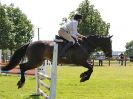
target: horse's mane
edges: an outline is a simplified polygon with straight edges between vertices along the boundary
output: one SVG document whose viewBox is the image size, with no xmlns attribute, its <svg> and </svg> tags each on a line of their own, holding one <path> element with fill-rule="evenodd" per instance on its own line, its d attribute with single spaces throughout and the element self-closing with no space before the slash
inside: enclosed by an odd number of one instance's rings
<svg viewBox="0 0 133 99">
<path fill-rule="evenodd" d="M 85 36 L 89 38 L 90 37 L 103 38 L 107 38 L 111 36 L 109 35 L 87 35 Z"/>
</svg>

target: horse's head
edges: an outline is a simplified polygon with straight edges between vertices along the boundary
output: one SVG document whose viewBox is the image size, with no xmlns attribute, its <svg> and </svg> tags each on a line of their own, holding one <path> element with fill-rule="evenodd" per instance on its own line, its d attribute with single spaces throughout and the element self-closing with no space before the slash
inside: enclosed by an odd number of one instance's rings
<svg viewBox="0 0 133 99">
<path fill-rule="evenodd" d="M 100 42 L 101 40 L 100 47 L 101 45 L 101 50 L 104 51 L 105 55 L 105 56 L 110 57 L 112 57 L 112 44 L 111 37 L 113 36 L 110 36 L 106 37 L 101 37 L 101 38 Z"/>
<path fill-rule="evenodd" d="M 86 38 L 87 39 L 83 41 L 87 42 L 87 45 L 89 49 L 93 51 L 98 48 L 104 52 L 106 57 L 112 57 L 112 44 L 111 37 L 113 36 L 107 36 L 109 37 L 105 36 L 107 37 L 103 36 L 99 36 L 95 35 L 93 36 L 89 36 Z"/>
</svg>

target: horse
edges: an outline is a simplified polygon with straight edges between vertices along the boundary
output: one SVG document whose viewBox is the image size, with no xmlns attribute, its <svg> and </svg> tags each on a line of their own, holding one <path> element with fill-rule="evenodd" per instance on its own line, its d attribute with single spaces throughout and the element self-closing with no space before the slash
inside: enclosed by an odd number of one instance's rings
<svg viewBox="0 0 133 99">
<path fill-rule="evenodd" d="M 18 88 L 22 88 L 25 82 L 25 72 L 28 70 L 36 68 L 42 65 L 45 59 L 52 60 L 54 44 L 54 41 L 50 41 L 41 40 L 37 41 L 36 41 L 28 43 L 25 44 L 16 50 L 12 56 L 8 64 L 0 69 L 7 71 L 12 69 L 16 67 L 14 66 L 20 65 L 21 77 L 17 84 Z M 111 57 L 112 55 L 112 43 L 110 38 L 113 36 L 101 36 L 93 35 L 91 36 L 87 36 L 82 38 L 82 40 L 79 40 L 79 44 L 76 44 L 74 45 L 70 48 L 69 49 L 66 54 L 66 59 L 63 59 L 59 57 L 60 52 L 59 54 L 58 52 L 58 65 L 59 63 L 72 64 L 79 65 L 84 67 L 88 70 L 80 74 L 80 82 L 83 82 L 89 79 L 93 71 L 93 65 L 90 64 L 88 60 L 88 58 L 93 51 L 94 53 L 97 48 L 103 51 L 104 52 L 106 57 Z M 67 41 L 65 39 L 64 42 L 57 42 L 58 44 L 58 51 L 59 53 L 66 42 L 67 44 Z M 21 61 L 25 56 L 27 59 L 27 61 L 22 63 L 20 63 Z M 57 38 L 58 40 L 58 37 Z"/>
</svg>

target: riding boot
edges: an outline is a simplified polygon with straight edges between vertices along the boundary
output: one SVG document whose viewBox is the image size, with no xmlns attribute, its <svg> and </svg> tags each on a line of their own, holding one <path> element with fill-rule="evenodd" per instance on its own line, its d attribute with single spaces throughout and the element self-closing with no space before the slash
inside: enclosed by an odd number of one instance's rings
<svg viewBox="0 0 133 99">
<path fill-rule="evenodd" d="M 69 48 L 73 45 L 73 42 L 68 42 L 62 50 L 60 54 L 60 57 L 63 57 L 61 58 L 66 57 L 66 53 Z"/>
</svg>

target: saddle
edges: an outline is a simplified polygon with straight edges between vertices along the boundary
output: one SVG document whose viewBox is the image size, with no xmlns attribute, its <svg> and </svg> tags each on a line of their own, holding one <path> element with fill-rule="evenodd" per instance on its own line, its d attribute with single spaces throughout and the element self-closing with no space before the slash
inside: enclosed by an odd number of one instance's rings
<svg viewBox="0 0 133 99">
<path fill-rule="evenodd" d="M 64 46 L 67 42 L 68 44 L 68 41 L 62 37 L 57 35 L 55 35 L 55 40 L 54 41 L 58 43 L 62 43 Z M 85 48 L 82 48 L 82 46 L 78 43 L 80 42 L 76 42 L 78 41 L 74 38 L 74 39 L 76 43 L 75 42 L 74 46 L 79 47 L 80 47 L 83 49 Z"/>
<path fill-rule="evenodd" d="M 58 41 L 56 42 L 61 42 L 68 43 L 68 41 L 62 37 L 57 35 L 56 34 L 55 39 Z M 76 41 L 74 42 L 78 43 L 76 39 L 73 37 L 72 38 Z"/>
<path fill-rule="evenodd" d="M 61 37 L 57 35 L 55 35 L 55 40 L 54 41 L 58 43 L 68 43 L 68 41 L 62 37 Z"/>
</svg>

